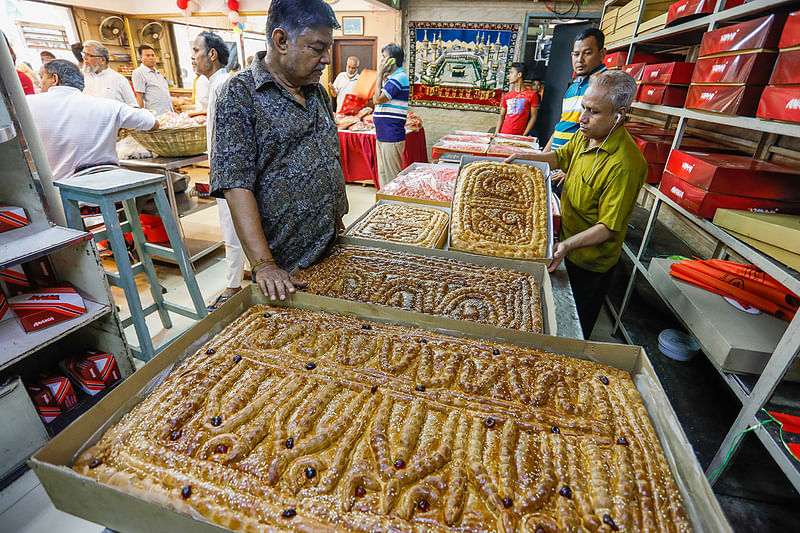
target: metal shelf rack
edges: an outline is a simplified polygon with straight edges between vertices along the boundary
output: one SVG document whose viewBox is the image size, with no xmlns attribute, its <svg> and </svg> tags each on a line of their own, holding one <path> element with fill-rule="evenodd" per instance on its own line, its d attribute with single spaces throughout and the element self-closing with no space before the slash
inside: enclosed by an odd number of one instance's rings
<svg viewBox="0 0 800 533">
<path fill-rule="evenodd" d="M 623 245 L 624 256 L 634 263 L 622 301 L 617 309 L 608 298 L 606 302 L 615 322 L 614 331 L 619 330 L 630 344 L 631 338 L 623 324 L 623 317 L 631 297 L 637 276 L 641 275 L 650 282 L 647 267 L 642 260 L 647 249 L 662 205 L 667 205 L 684 220 L 694 225 L 717 242 L 714 258 L 725 258 L 731 251 L 762 269 L 795 293 L 800 293 L 800 274 L 757 251 L 729 234 L 709 221 L 693 215 L 668 198 L 655 187 L 646 184 L 643 190 L 645 205 L 649 205 L 649 216 L 640 245 L 636 249 Z M 767 404 L 788 370 L 800 352 L 800 312 L 789 324 L 762 373 L 751 387 L 746 385 L 747 380 L 736 374 L 717 369 L 725 381 L 742 404 L 742 408 L 707 469 L 707 475 L 719 470 L 712 483 L 716 482 L 729 464 L 725 460 L 730 449 L 732 457 L 738 450 L 741 439 L 736 439 L 741 432 L 762 422 L 761 409 Z M 652 33 L 637 36 L 641 15 L 632 39 L 610 45 L 609 49 L 619 50 L 627 47 L 629 61 L 637 47 L 644 47 L 649 50 L 670 47 L 699 45 L 702 34 L 722 26 L 726 23 L 758 17 L 777 8 L 800 9 L 800 2 L 789 0 L 757 0 L 729 9 L 723 9 L 726 0 L 718 0 L 714 13 Z M 637 103 L 632 106 L 636 110 L 654 112 L 664 116 L 668 124 L 674 117 L 678 118 L 672 149 L 679 148 L 689 120 L 693 120 L 763 132 L 755 157 L 767 157 L 778 136 L 800 137 L 800 125 L 775 122 L 748 117 L 730 116 L 675 107 Z M 799 493 L 800 491 L 800 463 L 787 452 L 780 442 L 776 433 L 764 425 L 753 431 Z M 604 10 L 614 3 L 605 1 Z"/>
</svg>

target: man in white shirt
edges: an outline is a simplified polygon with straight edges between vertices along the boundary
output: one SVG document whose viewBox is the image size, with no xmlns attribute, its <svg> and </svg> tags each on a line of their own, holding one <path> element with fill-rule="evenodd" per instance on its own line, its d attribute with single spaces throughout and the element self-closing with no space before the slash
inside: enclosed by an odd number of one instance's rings
<svg viewBox="0 0 800 533">
<path fill-rule="evenodd" d="M 122 75 L 109 67 L 110 56 L 107 48 L 98 41 L 89 40 L 83 43 L 82 56 L 84 60 L 84 78 L 85 84 L 84 93 L 93 96 L 115 100 L 134 107 L 139 107 L 132 88 L 127 79 Z"/>
<path fill-rule="evenodd" d="M 346 95 L 352 93 L 354 87 L 360 75 L 358 71 L 360 60 L 354 56 L 350 56 L 347 60 L 346 71 L 339 73 L 333 83 L 328 84 L 331 95 L 337 99 L 336 111 L 339 112 L 341 109 Z"/>
<path fill-rule="evenodd" d="M 156 67 L 157 58 L 154 49 L 147 45 L 141 45 L 138 49 L 142 65 L 133 71 L 132 79 L 135 95 L 140 107 L 152 110 L 159 114 L 173 111 L 172 99 L 170 95 L 168 82 Z"/>
<path fill-rule="evenodd" d="M 159 125 L 154 115 L 146 110 L 135 108 L 114 100 L 99 98 L 82 93 L 84 82 L 81 72 L 74 63 L 64 60 L 53 60 L 43 65 L 40 72 L 42 83 L 42 93 L 28 97 L 28 102 L 33 118 L 42 141 L 56 181 L 67 179 L 78 171 L 107 164 L 117 165 L 119 161 L 116 151 L 116 139 L 119 128 L 145 130 L 156 129 Z"/>
<path fill-rule="evenodd" d="M 225 82 L 229 77 L 225 67 L 229 59 L 229 49 L 221 37 L 209 31 L 204 31 L 197 36 L 193 44 L 192 65 L 198 75 L 208 78 L 207 139 L 207 148 L 210 159 L 214 141 L 214 124 L 217 99 Z M 227 286 L 215 302 L 207 307 L 209 312 L 213 311 L 241 290 L 241 286 L 245 264 L 245 255 L 240 241 L 236 233 L 228 204 L 224 199 L 217 199 L 221 230 L 225 241 Z"/>
</svg>

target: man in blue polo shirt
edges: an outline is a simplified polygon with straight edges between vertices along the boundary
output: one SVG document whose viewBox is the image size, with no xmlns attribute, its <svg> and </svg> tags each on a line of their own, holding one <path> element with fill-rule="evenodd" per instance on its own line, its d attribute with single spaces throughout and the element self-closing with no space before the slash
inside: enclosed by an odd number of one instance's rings
<svg viewBox="0 0 800 533">
<path fill-rule="evenodd" d="M 376 147 L 378 163 L 379 182 L 382 187 L 394 179 L 402 169 L 403 157 L 406 141 L 405 126 L 408 109 L 409 89 L 409 79 L 402 67 L 404 60 L 404 53 L 401 47 L 396 44 L 390 44 L 382 49 L 382 59 L 379 65 L 374 96 L 375 110 L 373 114 L 377 140 Z M 382 80 L 388 75 L 384 84 Z"/>
<path fill-rule="evenodd" d="M 579 121 L 582 111 L 582 102 L 583 96 L 589 86 L 590 78 L 606 70 L 603 61 L 607 52 L 604 47 L 605 39 L 603 32 L 596 28 L 590 28 L 583 31 L 576 36 L 571 57 L 575 77 L 567 89 L 563 99 L 561 120 L 556 124 L 554 132 L 543 152 L 549 152 L 565 145 L 579 129 Z M 563 182 L 566 175 L 559 170 L 551 175 L 556 191 L 560 192 L 560 186 Z"/>
</svg>

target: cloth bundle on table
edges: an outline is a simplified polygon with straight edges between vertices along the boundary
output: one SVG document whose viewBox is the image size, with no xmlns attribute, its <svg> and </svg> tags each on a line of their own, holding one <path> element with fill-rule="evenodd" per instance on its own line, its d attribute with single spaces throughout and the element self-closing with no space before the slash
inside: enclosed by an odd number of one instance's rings
<svg viewBox="0 0 800 533">
<path fill-rule="evenodd" d="M 341 154 L 341 163 L 346 183 L 371 181 L 377 189 L 381 187 L 378 178 L 378 164 L 376 148 L 376 136 L 374 132 L 353 132 L 339 130 L 339 134 Z M 426 141 L 424 129 L 414 132 L 407 132 L 405 150 L 403 156 L 403 169 L 415 162 L 428 163 L 428 158 Z"/>
</svg>

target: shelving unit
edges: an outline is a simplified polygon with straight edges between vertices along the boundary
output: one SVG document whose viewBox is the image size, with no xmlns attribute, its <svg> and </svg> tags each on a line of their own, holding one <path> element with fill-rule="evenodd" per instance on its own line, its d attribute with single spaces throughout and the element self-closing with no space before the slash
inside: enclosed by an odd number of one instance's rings
<svg viewBox="0 0 800 533">
<path fill-rule="evenodd" d="M 610 299 L 605 300 L 614 319 L 614 331 L 619 330 L 628 342 L 633 342 L 623 323 L 625 311 L 630 301 L 637 276 L 641 275 L 652 284 L 645 259 L 661 207 L 666 204 L 682 220 L 700 230 L 717 244 L 712 257 L 721 258 L 732 256 L 754 264 L 796 293 L 800 293 L 800 273 L 775 261 L 732 236 L 709 221 L 691 214 L 651 185 L 644 185 L 640 202 L 648 211 L 648 219 L 639 246 L 623 245 L 623 255 L 634 264 L 622 300 L 617 309 Z M 732 458 L 742 440 L 737 438 L 742 432 L 764 420 L 761 410 L 770 400 L 800 351 L 800 312 L 788 326 L 760 376 L 738 375 L 715 367 L 743 406 L 707 469 L 707 476 L 720 469 L 712 484 L 720 478 L 729 464 L 726 459 L 730 449 Z M 724 9 L 725 0 L 719 0 L 713 13 L 651 33 L 638 36 L 639 20 L 633 39 L 609 45 L 610 50 L 627 49 L 629 61 L 635 52 L 643 49 L 649 52 L 686 49 L 687 60 L 692 60 L 704 33 L 728 24 L 762 16 L 777 9 L 800 10 L 800 2 L 787 0 L 757 0 L 729 9 Z M 754 157 L 768 158 L 781 136 L 800 138 L 800 125 L 776 122 L 749 117 L 730 116 L 675 107 L 637 103 L 633 104 L 635 118 L 637 110 L 662 115 L 667 126 L 678 118 L 672 149 L 678 149 L 690 120 L 762 132 Z M 753 430 L 767 451 L 795 488 L 800 492 L 800 462 L 793 458 L 782 445 L 776 432 L 767 425 Z M 672 308 L 669 301 L 661 295 L 668 307 Z M 604 10 L 615 3 L 606 2 Z M 684 323 L 690 332 L 693 325 Z"/>
<path fill-rule="evenodd" d="M 46 157 L 39 149 L 41 142 L 31 121 L 25 98 L 4 40 L 0 38 L 0 106 L 8 111 L 14 123 L 16 136 L 4 135 L 0 146 L 0 202 L 25 208 L 30 225 L 0 234 L 0 270 L 43 257 L 48 257 L 58 280 L 74 287 L 83 298 L 87 311 L 83 315 L 28 334 L 16 319 L 4 320 L 0 327 L 0 418 L 0 479 L 11 474 L 43 443 L 42 439 L 56 434 L 97 402 L 97 397 L 90 397 L 78 391 L 79 404 L 46 425 L 42 422 L 20 380 L 34 377 L 43 371 L 55 369 L 58 361 L 89 349 L 101 350 L 114 355 L 123 380 L 134 372 L 133 362 L 102 266 L 90 233 L 56 226 L 52 213 L 61 210 L 47 202 L 57 200 L 57 196 L 43 194 L 53 188 Z"/>
</svg>

